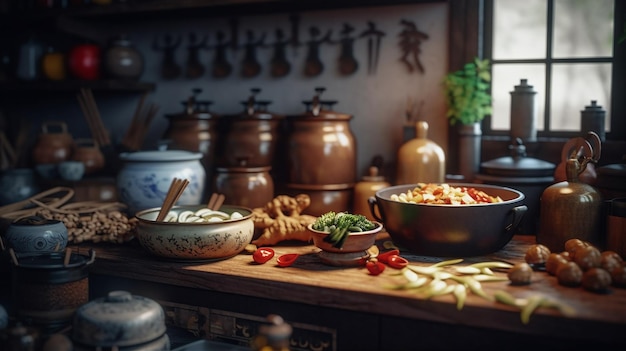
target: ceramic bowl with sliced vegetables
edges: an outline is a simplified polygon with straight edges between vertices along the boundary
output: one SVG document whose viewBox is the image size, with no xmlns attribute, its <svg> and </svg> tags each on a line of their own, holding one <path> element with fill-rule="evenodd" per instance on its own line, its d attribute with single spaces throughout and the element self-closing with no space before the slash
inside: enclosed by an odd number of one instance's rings
<svg viewBox="0 0 626 351">
<path fill-rule="evenodd" d="M 216 260 L 229 258 L 242 252 L 251 241 L 254 233 L 254 225 L 252 219 L 252 210 L 246 207 L 227 205 L 223 205 L 217 210 L 213 210 L 201 205 L 194 206 L 175 206 L 168 213 L 163 221 L 156 221 L 161 208 L 151 208 L 136 213 L 137 223 L 136 236 L 141 246 L 149 253 L 164 258 L 180 260 Z"/>
</svg>

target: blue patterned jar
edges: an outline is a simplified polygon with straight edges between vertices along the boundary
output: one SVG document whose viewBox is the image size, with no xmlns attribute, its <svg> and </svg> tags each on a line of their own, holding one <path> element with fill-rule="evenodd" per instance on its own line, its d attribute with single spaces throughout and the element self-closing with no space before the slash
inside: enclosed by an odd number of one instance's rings
<svg viewBox="0 0 626 351">
<path fill-rule="evenodd" d="M 154 151 L 142 151 L 120 154 L 122 166 L 117 175 L 117 190 L 120 201 L 127 205 L 129 213 L 133 215 L 140 210 L 158 207 L 162 205 L 171 184 L 174 178 L 185 179 L 190 182 L 175 205 L 197 205 L 203 201 L 206 184 L 206 172 L 200 161 L 203 153 L 180 150 L 168 150 Z"/>
</svg>

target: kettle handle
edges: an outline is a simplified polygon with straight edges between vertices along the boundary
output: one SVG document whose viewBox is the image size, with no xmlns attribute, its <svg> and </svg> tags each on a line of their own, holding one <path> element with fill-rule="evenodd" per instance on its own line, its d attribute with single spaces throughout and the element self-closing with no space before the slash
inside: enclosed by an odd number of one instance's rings
<svg viewBox="0 0 626 351">
<path fill-rule="evenodd" d="M 519 224 L 521 220 L 524 216 L 528 208 L 526 205 L 520 205 L 522 206 L 517 206 L 511 209 L 512 215 L 513 213 L 513 218 L 511 223 L 505 226 L 505 230 L 508 232 L 515 229 Z"/>
</svg>

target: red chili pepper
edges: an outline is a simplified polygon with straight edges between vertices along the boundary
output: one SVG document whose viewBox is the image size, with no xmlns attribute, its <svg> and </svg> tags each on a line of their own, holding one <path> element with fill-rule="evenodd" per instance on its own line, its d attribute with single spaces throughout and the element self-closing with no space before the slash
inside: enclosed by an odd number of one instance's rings
<svg viewBox="0 0 626 351">
<path fill-rule="evenodd" d="M 270 260 L 275 254 L 274 249 L 270 248 L 263 247 L 256 250 L 255 251 L 252 256 L 253 256 L 254 263 L 255 262 L 259 264 L 263 264 Z"/>
<path fill-rule="evenodd" d="M 391 267 L 397 269 L 401 269 L 405 267 L 409 264 L 408 260 L 398 255 L 392 255 L 388 257 L 387 264 Z"/>
<path fill-rule="evenodd" d="M 389 263 L 388 262 L 389 257 L 395 255 L 399 255 L 400 253 L 398 249 L 393 249 L 379 254 L 377 257 L 378 261 L 385 263 Z"/>
<path fill-rule="evenodd" d="M 299 256 L 298 254 L 293 253 L 291 254 L 286 254 L 282 255 L 277 258 L 277 262 L 280 267 L 286 267 L 290 266 L 296 261 Z"/>
<path fill-rule="evenodd" d="M 375 260 L 371 260 L 366 263 L 366 267 L 368 270 L 370 275 L 374 275 L 376 276 L 380 274 L 384 271 L 385 267 L 385 266 L 382 262 Z"/>
</svg>

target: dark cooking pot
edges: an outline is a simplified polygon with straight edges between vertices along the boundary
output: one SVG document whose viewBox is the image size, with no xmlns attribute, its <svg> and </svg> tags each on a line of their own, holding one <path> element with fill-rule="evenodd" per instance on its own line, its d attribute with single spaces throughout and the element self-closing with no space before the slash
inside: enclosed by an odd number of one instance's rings
<svg viewBox="0 0 626 351">
<path fill-rule="evenodd" d="M 407 203 L 391 200 L 392 194 L 401 194 L 414 189 L 417 185 L 411 184 L 392 186 L 378 191 L 368 201 L 371 213 L 376 220 L 382 222 L 394 242 L 413 253 L 421 255 L 447 257 L 467 257 L 493 253 L 505 246 L 513 237 L 515 230 L 528 208 L 524 203 L 525 195 L 519 191 L 505 187 L 491 185 L 461 184 L 448 184 L 453 187 L 463 187 L 474 188 L 492 196 L 499 196 L 504 202 L 484 204 L 450 205 Z"/>
<path fill-rule="evenodd" d="M 55 333 L 71 325 L 72 315 L 81 304 L 88 302 L 89 294 L 88 267 L 95 261 L 95 252 L 91 251 L 89 257 L 74 253 L 68 248 L 65 252 L 29 253 L 16 253 L 9 249 L 13 262 L 12 271 L 12 293 L 16 308 L 18 320 L 26 325 L 38 327 L 43 334 Z"/>
</svg>

